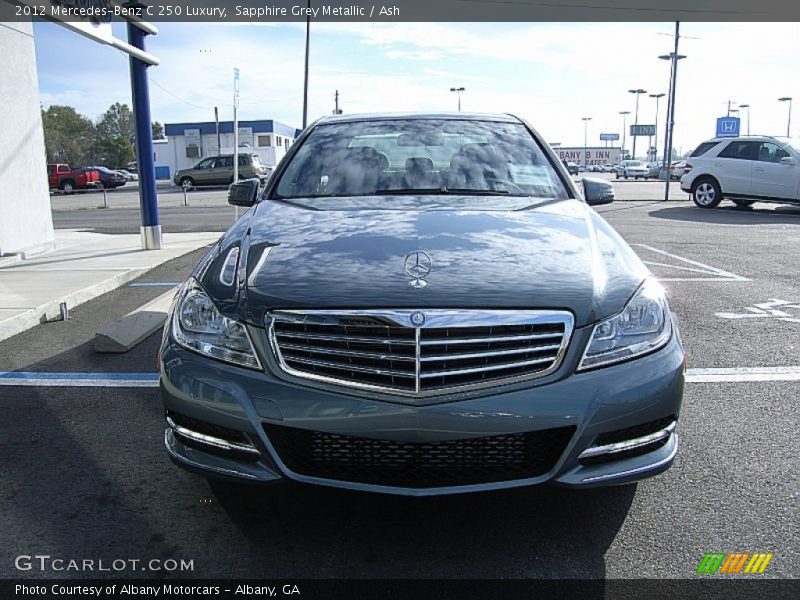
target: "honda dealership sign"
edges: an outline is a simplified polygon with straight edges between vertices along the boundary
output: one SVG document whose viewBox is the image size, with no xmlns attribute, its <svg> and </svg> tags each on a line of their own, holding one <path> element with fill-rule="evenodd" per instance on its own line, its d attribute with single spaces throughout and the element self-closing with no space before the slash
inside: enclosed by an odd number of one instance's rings
<svg viewBox="0 0 800 600">
<path fill-rule="evenodd" d="M 716 137 L 738 137 L 740 134 L 740 118 L 736 117 L 722 117 L 717 119 L 716 132 Z"/>
</svg>

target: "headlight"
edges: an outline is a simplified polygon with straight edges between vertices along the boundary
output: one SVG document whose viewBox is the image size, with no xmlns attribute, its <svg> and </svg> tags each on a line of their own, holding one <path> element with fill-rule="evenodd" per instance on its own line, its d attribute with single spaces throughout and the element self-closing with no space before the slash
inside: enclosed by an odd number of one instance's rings
<svg viewBox="0 0 800 600">
<path fill-rule="evenodd" d="M 626 306 L 622 312 L 596 324 L 581 361 L 577 370 L 584 370 L 632 359 L 663 347 L 671 337 L 671 319 L 665 293 L 661 285 L 653 278 L 646 280 Z"/>
<path fill-rule="evenodd" d="M 178 298 L 172 317 L 172 334 L 178 344 L 190 350 L 215 359 L 254 369 L 260 369 L 261 365 L 256 355 L 247 330 L 242 323 L 224 316 L 218 311 L 212 301 L 195 280 L 191 279 L 179 292 Z"/>
</svg>

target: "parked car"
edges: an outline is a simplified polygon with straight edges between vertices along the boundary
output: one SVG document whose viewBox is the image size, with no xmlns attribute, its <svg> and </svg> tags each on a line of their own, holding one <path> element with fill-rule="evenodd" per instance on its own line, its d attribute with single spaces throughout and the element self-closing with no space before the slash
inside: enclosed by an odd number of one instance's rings
<svg viewBox="0 0 800 600">
<path fill-rule="evenodd" d="M 542 137 L 525 122 L 511 115 L 337 115 L 323 118 L 308 127 L 262 189 L 257 178 L 233 183 L 228 202 L 249 208 L 214 245 L 181 286 L 169 314 L 159 357 L 167 452 L 178 465 L 201 474 L 257 483 L 286 479 L 334 487 L 421 496 L 551 483 L 582 488 L 632 482 L 668 469 L 678 451 L 677 425 L 684 381 L 684 352 L 664 290 L 629 246 L 589 205 L 613 199 L 613 187 L 605 180 L 588 177 L 575 184 Z"/>
<path fill-rule="evenodd" d="M 126 178 L 126 181 L 130 182 L 134 181 L 138 181 L 138 174 L 124 169 L 119 169 L 116 171 L 122 175 L 122 176 Z"/>
<path fill-rule="evenodd" d="M 755 201 L 800 204 L 800 141 L 791 139 L 766 136 L 750 136 L 735 138 L 714 138 L 702 143 L 687 159 L 681 179 L 681 189 L 691 194 L 694 203 L 700 208 L 714 208 L 727 198 L 740 208 L 750 207 Z"/>
<path fill-rule="evenodd" d="M 637 160 L 624 160 L 617 166 L 616 173 L 616 178 L 624 177 L 626 179 L 632 178 L 639 179 L 641 178 L 646 179 L 648 176 L 649 170 L 647 165 L 641 161 Z"/>
<path fill-rule="evenodd" d="M 658 161 L 654 161 L 649 163 L 648 164 L 648 178 L 659 178 L 662 165 L 662 162 Z"/>
<path fill-rule="evenodd" d="M 100 174 L 96 170 L 72 169 L 67 164 L 59 163 L 47 164 L 48 180 L 49 188 L 60 190 L 67 194 L 72 193 L 78 190 L 95 189 L 100 185 Z"/>
<path fill-rule="evenodd" d="M 227 185 L 233 182 L 233 154 L 210 157 L 202 160 L 190 169 L 178 170 L 173 179 L 174 184 L 184 187 L 191 187 L 207 185 Z M 263 181 L 268 177 L 267 169 L 262 165 L 257 154 L 238 154 L 239 170 L 238 175 L 240 179 L 257 178 Z"/>
<path fill-rule="evenodd" d="M 127 164 L 126 169 L 128 171 L 134 173 L 138 173 L 138 162 L 136 161 L 132 161 Z"/>
<path fill-rule="evenodd" d="M 675 181 L 680 180 L 684 173 L 686 162 L 685 160 L 671 162 L 670 171 L 670 179 Z"/>
<path fill-rule="evenodd" d="M 570 175 L 578 175 L 579 171 L 578 165 L 576 163 L 569 161 L 563 160 L 565 161 L 562 161 L 565 167 Z"/>
<path fill-rule="evenodd" d="M 85 167 L 75 170 L 78 171 L 96 171 L 99 175 L 100 182 L 98 187 L 108 189 L 114 189 L 126 185 L 127 179 L 121 174 L 116 171 L 111 170 L 105 167 L 97 166 Z"/>
</svg>

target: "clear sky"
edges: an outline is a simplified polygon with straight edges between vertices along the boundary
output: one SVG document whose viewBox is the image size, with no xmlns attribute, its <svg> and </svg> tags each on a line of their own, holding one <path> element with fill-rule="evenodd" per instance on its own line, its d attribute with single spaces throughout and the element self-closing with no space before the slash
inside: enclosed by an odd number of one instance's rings
<svg viewBox="0 0 800 600">
<path fill-rule="evenodd" d="M 551 142 L 583 146 L 585 116 L 589 116 L 589 145 L 599 145 L 600 132 L 622 132 L 621 110 L 635 111 L 635 97 L 627 90 L 640 87 L 651 93 L 667 92 L 669 77 L 668 62 L 656 58 L 672 50 L 674 23 L 462 23 L 334 24 L 312 23 L 309 121 L 332 112 L 334 91 L 338 89 L 344 112 L 455 111 L 456 98 L 449 88 L 464 86 L 463 110 L 481 112 L 511 112 L 526 118 Z M 275 119 L 296 127 L 301 125 L 305 24 L 209 24 L 159 23 L 160 35 L 148 39 L 148 50 L 161 58 L 161 65 L 150 69 L 153 120 L 168 122 L 213 120 L 213 106 L 220 106 L 220 119 L 232 119 L 232 68 L 238 66 L 241 73 L 240 119 Z M 725 24 L 682 23 L 680 52 L 689 56 L 679 64 L 676 110 L 676 148 L 687 150 L 714 134 L 715 118 L 726 114 L 728 100 L 751 105 L 751 132 L 785 136 L 788 104 L 776 100 L 784 95 L 796 98 L 793 136 L 800 137 L 800 23 Z M 112 102 L 131 102 L 127 57 L 111 47 L 99 45 L 50 22 L 34 25 L 42 105 L 68 104 L 94 119 Z M 639 123 L 654 122 L 655 100 L 644 95 L 640 98 Z M 659 130 L 664 131 L 666 96 L 660 103 Z M 115 36 L 125 39 L 125 26 L 115 24 Z M 740 114 L 746 130 L 746 111 Z"/>
</svg>

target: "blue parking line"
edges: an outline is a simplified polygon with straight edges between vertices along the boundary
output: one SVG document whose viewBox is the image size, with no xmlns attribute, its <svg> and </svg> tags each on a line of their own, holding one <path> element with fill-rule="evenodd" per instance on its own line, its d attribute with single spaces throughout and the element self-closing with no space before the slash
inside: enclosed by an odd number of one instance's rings
<svg viewBox="0 0 800 600">
<path fill-rule="evenodd" d="M 133 282 L 128 284 L 129 287 L 174 287 L 180 285 L 180 282 Z"/>
<path fill-rule="evenodd" d="M 106 373 L 78 372 L 0 372 L 0 386 L 47 387 L 140 387 L 149 388 L 158 386 L 159 373 L 153 372 L 112 372 Z"/>
</svg>

